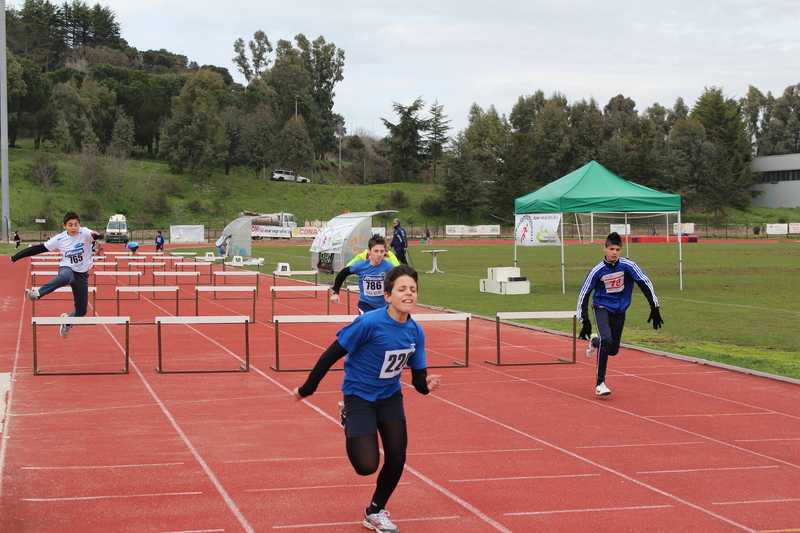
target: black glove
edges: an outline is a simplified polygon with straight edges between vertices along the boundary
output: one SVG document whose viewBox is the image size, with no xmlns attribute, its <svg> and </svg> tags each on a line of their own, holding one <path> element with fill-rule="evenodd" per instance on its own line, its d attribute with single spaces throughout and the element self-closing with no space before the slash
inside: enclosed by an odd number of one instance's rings
<svg viewBox="0 0 800 533">
<path fill-rule="evenodd" d="M 659 307 L 652 307 L 650 315 L 647 321 L 648 323 L 653 322 L 653 329 L 656 330 L 663 326 L 664 322 L 661 317 Z"/>
<path fill-rule="evenodd" d="M 587 318 L 583 320 L 583 326 L 579 335 L 579 338 L 583 340 L 589 340 L 592 332 L 591 321 Z"/>
</svg>

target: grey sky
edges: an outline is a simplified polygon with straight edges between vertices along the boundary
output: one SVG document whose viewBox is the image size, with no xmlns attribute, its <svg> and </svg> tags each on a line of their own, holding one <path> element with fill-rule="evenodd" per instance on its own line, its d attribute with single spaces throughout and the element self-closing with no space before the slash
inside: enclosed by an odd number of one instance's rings
<svg viewBox="0 0 800 533">
<path fill-rule="evenodd" d="M 337 86 L 334 111 L 345 117 L 351 132 L 357 127 L 385 135 L 380 117 L 393 121 L 392 101 L 408 104 L 420 95 L 428 103 L 438 100 L 451 120 L 452 134 L 466 127 L 468 110 L 473 102 L 507 115 L 519 97 L 542 89 L 547 96 L 558 90 L 572 101 L 594 97 L 602 108 L 617 93 L 634 99 L 640 112 L 655 102 L 670 108 L 680 95 L 691 106 L 706 86 L 722 87 L 727 96 L 744 96 L 750 84 L 779 96 L 787 86 L 800 83 L 800 4 L 795 0 L 669 0 L 655 1 L 607 0 L 518 1 L 514 0 L 407 0 L 403 2 L 379 0 L 307 0 L 300 2 L 177 0 L 109 0 L 103 3 L 115 11 L 124 38 L 138 49 L 162 48 L 189 56 L 190 61 L 227 67 L 237 81 L 244 81 L 232 62 L 234 41 L 240 37 L 248 41 L 256 30 L 264 30 L 274 45 L 278 39 L 291 39 L 300 32 L 311 40 L 321 35 L 345 51 L 344 81 Z"/>
</svg>

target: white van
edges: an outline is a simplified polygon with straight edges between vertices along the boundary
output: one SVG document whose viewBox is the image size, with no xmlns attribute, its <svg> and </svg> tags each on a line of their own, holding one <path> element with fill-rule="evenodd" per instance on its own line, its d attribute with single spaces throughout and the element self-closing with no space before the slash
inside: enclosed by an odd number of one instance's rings
<svg viewBox="0 0 800 533">
<path fill-rule="evenodd" d="M 269 179 L 276 181 L 292 181 L 300 183 L 310 183 L 310 179 L 302 176 L 296 175 L 293 171 L 287 170 L 274 170 L 271 175 Z"/>
<path fill-rule="evenodd" d="M 110 217 L 106 228 L 105 237 L 105 243 L 122 243 L 127 244 L 130 239 L 130 235 L 125 216 L 121 214 L 115 214 Z"/>
</svg>

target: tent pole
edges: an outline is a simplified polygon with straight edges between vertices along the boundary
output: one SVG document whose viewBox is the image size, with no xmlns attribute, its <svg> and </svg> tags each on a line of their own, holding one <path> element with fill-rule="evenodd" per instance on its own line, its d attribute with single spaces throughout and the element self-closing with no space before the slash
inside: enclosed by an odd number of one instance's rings
<svg viewBox="0 0 800 533">
<path fill-rule="evenodd" d="M 564 214 L 562 211 L 561 216 L 561 259 L 562 281 L 562 294 L 565 294 L 565 271 L 564 248 Z"/>
<path fill-rule="evenodd" d="M 630 246 L 630 232 L 628 228 L 627 212 L 624 212 L 624 230 L 626 237 L 626 241 L 625 239 L 626 244 L 625 248 L 626 252 L 626 258 L 630 258 L 630 254 L 629 250 Z"/>
<path fill-rule="evenodd" d="M 590 243 L 593 244 L 594 242 L 594 211 L 593 211 L 591 212 L 590 213 L 590 232 L 591 234 L 590 239 Z"/>
<path fill-rule="evenodd" d="M 682 282 L 682 236 L 681 215 L 680 211 L 677 212 L 678 228 L 678 236 L 679 258 L 679 290 L 682 290 L 683 287 Z"/>
</svg>

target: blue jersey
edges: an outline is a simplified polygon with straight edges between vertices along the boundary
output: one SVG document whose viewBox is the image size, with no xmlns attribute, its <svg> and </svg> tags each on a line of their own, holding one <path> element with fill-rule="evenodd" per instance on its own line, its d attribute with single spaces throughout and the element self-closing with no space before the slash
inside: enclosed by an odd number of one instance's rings
<svg viewBox="0 0 800 533">
<path fill-rule="evenodd" d="M 385 273 L 395 266 L 384 258 L 378 265 L 372 265 L 369 260 L 357 261 L 348 267 L 351 273 L 358 275 L 358 284 L 360 292 L 359 302 L 375 309 L 382 309 L 388 307 L 384 297 L 384 283 Z"/>
<path fill-rule="evenodd" d="M 624 313 L 631 304 L 631 297 L 634 283 L 639 285 L 651 306 L 658 306 L 658 300 L 651 282 L 642 269 L 634 262 L 624 258 L 620 258 L 613 263 L 606 260 L 601 261 L 588 274 L 580 290 L 577 309 L 578 319 L 583 323 L 583 310 L 587 308 L 589 295 L 593 292 L 592 300 L 593 306 L 604 308 L 613 313 Z"/>
<path fill-rule="evenodd" d="M 345 376 L 342 385 L 342 390 L 345 395 L 354 394 L 368 401 L 374 401 L 390 397 L 401 389 L 400 378 L 402 369 L 406 365 L 413 369 L 418 370 L 426 368 L 425 337 L 423 330 L 409 315 L 406 323 L 399 323 L 390 316 L 387 310 L 376 310 L 357 317 L 353 322 L 340 330 L 337 334 L 339 344 L 348 352 L 344 362 Z"/>
</svg>

